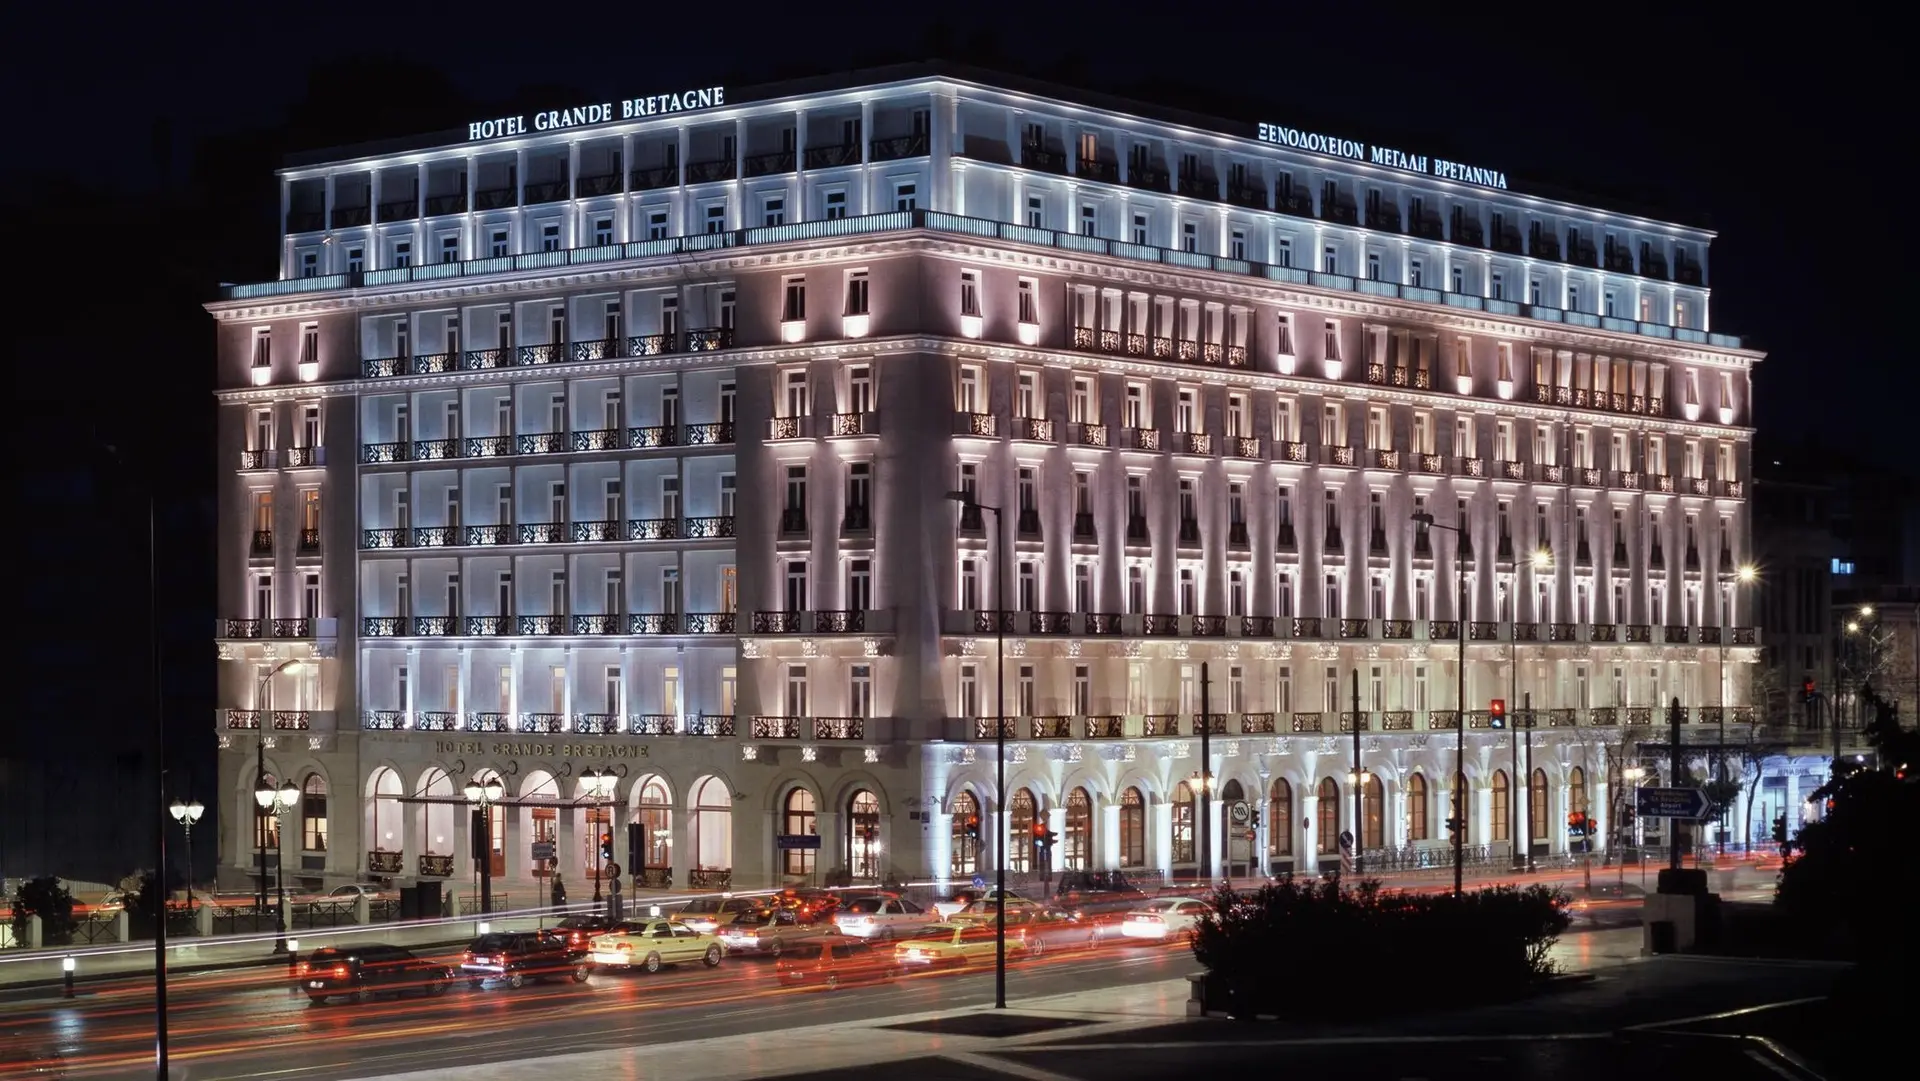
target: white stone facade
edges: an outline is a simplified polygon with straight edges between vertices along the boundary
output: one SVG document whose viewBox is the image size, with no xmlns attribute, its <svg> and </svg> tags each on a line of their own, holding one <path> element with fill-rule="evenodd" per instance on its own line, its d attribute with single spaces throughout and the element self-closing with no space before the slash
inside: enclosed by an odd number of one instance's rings
<svg viewBox="0 0 1920 1081">
<path fill-rule="evenodd" d="M 1677 697 L 1695 725 L 1739 707 L 1755 645 L 1736 569 L 1749 558 L 1750 350 L 1707 329 L 1706 232 L 1336 159 L 932 72 L 841 90 L 725 96 L 726 105 L 592 128 L 288 167 L 282 281 L 235 288 L 218 304 L 222 459 L 240 464 L 222 487 L 222 695 L 223 869 L 251 869 L 256 737 L 266 734 L 268 770 L 315 791 L 286 821 L 283 859 L 313 879 L 468 877 L 465 811 L 429 801 L 490 770 L 504 783 L 498 876 L 532 889 L 539 840 L 576 882 L 595 865 L 583 772 L 616 770 L 615 826 L 640 825 L 650 885 L 966 875 L 992 867 L 996 635 L 1004 627 L 1012 863 L 1027 868 L 1034 823 L 1061 835 L 1054 863 L 1192 873 L 1203 665 L 1219 792 L 1220 868 L 1317 867 L 1352 820 L 1354 695 L 1370 789 L 1365 846 L 1402 852 L 1445 846 L 1465 631 L 1469 842 L 1505 852 L 1508 806 L 1533 805 L 1535 849 L 1564 852 L 1569 810 L 1608 807 L 1609 755 Z M 1530 767 L 1487 711 L 1534 709 Z M 957 489 L 1005 512 L 980 515 L 946 498 Z M 1465 526 L 1472 550 L 1415 520 Z M 819 853 L 778 847 L 777 837 L 812 833 Z"/>
</svg>

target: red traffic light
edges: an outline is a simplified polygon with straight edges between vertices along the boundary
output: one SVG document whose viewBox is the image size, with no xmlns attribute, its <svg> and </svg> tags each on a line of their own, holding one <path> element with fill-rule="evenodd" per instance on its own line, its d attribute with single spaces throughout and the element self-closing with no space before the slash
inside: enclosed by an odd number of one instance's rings
<svg viewBox="0 0 1920 1081">
<path fill-rule="evenodd" d="M 1506 704 L 1504 699 L 1491 699 L 1490 708 L 1490 715 L 1494 718 L 1503 718 L 1506 713 Z"/>
</svg>

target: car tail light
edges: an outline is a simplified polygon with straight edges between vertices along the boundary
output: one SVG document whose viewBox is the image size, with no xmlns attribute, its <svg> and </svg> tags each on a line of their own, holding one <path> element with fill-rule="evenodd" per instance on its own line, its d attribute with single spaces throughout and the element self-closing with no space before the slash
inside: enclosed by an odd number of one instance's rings
<svg viewBox="0 0 1920 1081">
<path fill-rule="evenodd" d="M 346 978 L 348 975 L 348 969 L 346 965 L 337 965 L 333 968 L 332 975 L 336 978 Z"/>
<path fill-rule="evenodd" d="M 632 948 L 631 943 L 623 942 L 618 944 L 619 951 L 624 952 L 631 952 Z"/>
<path fill-rule="evenodd" d="M 310 970 L 310 965 L 305 962 L 300 962 L 297 968 L 297 974 L 301 976 L 306 976 Z"/>
</svg>

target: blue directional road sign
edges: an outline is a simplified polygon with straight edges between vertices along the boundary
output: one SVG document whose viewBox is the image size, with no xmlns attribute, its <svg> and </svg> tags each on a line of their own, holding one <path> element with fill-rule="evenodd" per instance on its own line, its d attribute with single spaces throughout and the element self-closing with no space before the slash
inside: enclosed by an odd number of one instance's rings
<svg viewBox="0 0 1920 1081">
<path fill-rule="evenodd" d="M 986 881 L 983 876 L 976 875 L 971 878 L 971 885 L 976 889 L 984 889 L 986 886 Z"/>
<path fill-rule="evenodd" d="M 1696 820 L 1708 817 L 1709 800 L 1704 790 L 1691 788 L 1685 789 L 1644 787 L 1636 790 L 1636 813 L 1643 818 L 1662 818 Z"/>
</svg>

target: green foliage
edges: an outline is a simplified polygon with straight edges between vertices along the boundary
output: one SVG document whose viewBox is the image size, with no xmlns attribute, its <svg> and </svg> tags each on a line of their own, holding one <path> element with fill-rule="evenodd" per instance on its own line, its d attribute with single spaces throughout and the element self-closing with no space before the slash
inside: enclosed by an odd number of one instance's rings
<svg viewBox="0 0 1920 1081">
<path fill-rule="evenodd" d="M 42 923 L 42 943 L 47 946 L 68 945 L 78 925 L 73 913 L 75 902 L 72 894 L 56 876 L 46 876 L 21 881 L 11 901 L 11 919 L 15 941 L 25 944 L 30 916 L 40 916 Z"/>
<path fill-rule="evenodd" d="M 1743 789 L 1743 782 L 1730 776 L 1727 780 L 1711 780 L 1700 786 L 1709 803 L 1713 816 L 1717 816 L 1721 811 L 1732 805 Z"/>
<path fill-rule="evenodd" d="M 1462 895 L 1385 891 L 1375 879 L 1344 889 L 1336 876 L 1320 880 L 1286 877 L 1247 893 L 1221 888 L 1212 898 L 1214 911 L 1197 925 L 1191 939 L 1194 955 L 1232 1000 L 1236 1013 L 1306 1014 L 1341 1011 L 1360 999 L 1376 1010 L 1390 1006 L 1411 1010 L 1433 1001 L 1425 996 L 1381 996 L 1378 981 L 1414 955 L 1450 974 L 1447 1001 L 1485 999 L 1515 992 L 1554 972 L 1548 951 L 1569 923 L 1567 895 L 1545 886 L 1487 888 Z M 1314 972 L 1314 995 L 1289 999 L 1286 989 L 1298 985 L 1286 973 Z"/>
<path fill-rule="evenodd" d="M 1907 908 L 1920 884 L 1910 847 L 1920 822 L 1920 780 L 1914 772 L 1920 765 L 1920 733 L 1899 728 L 1893 707 L 1869 691 L 1864 691 L 1873 716 L 1864 733 L 1875 751 L 1875 767 L 1850 770 L 1842 763 L 1834 778 L 1813 793 L 1812 800 L 1827 802 L 1822 818 L 1801 828 L 1794 842 L 1794 854 L 1782 871 L 1775 903 L 1811 933 L 1850 944 L 1861 957 L 1912 957 L 1920 939 Z"/>
</svg>

